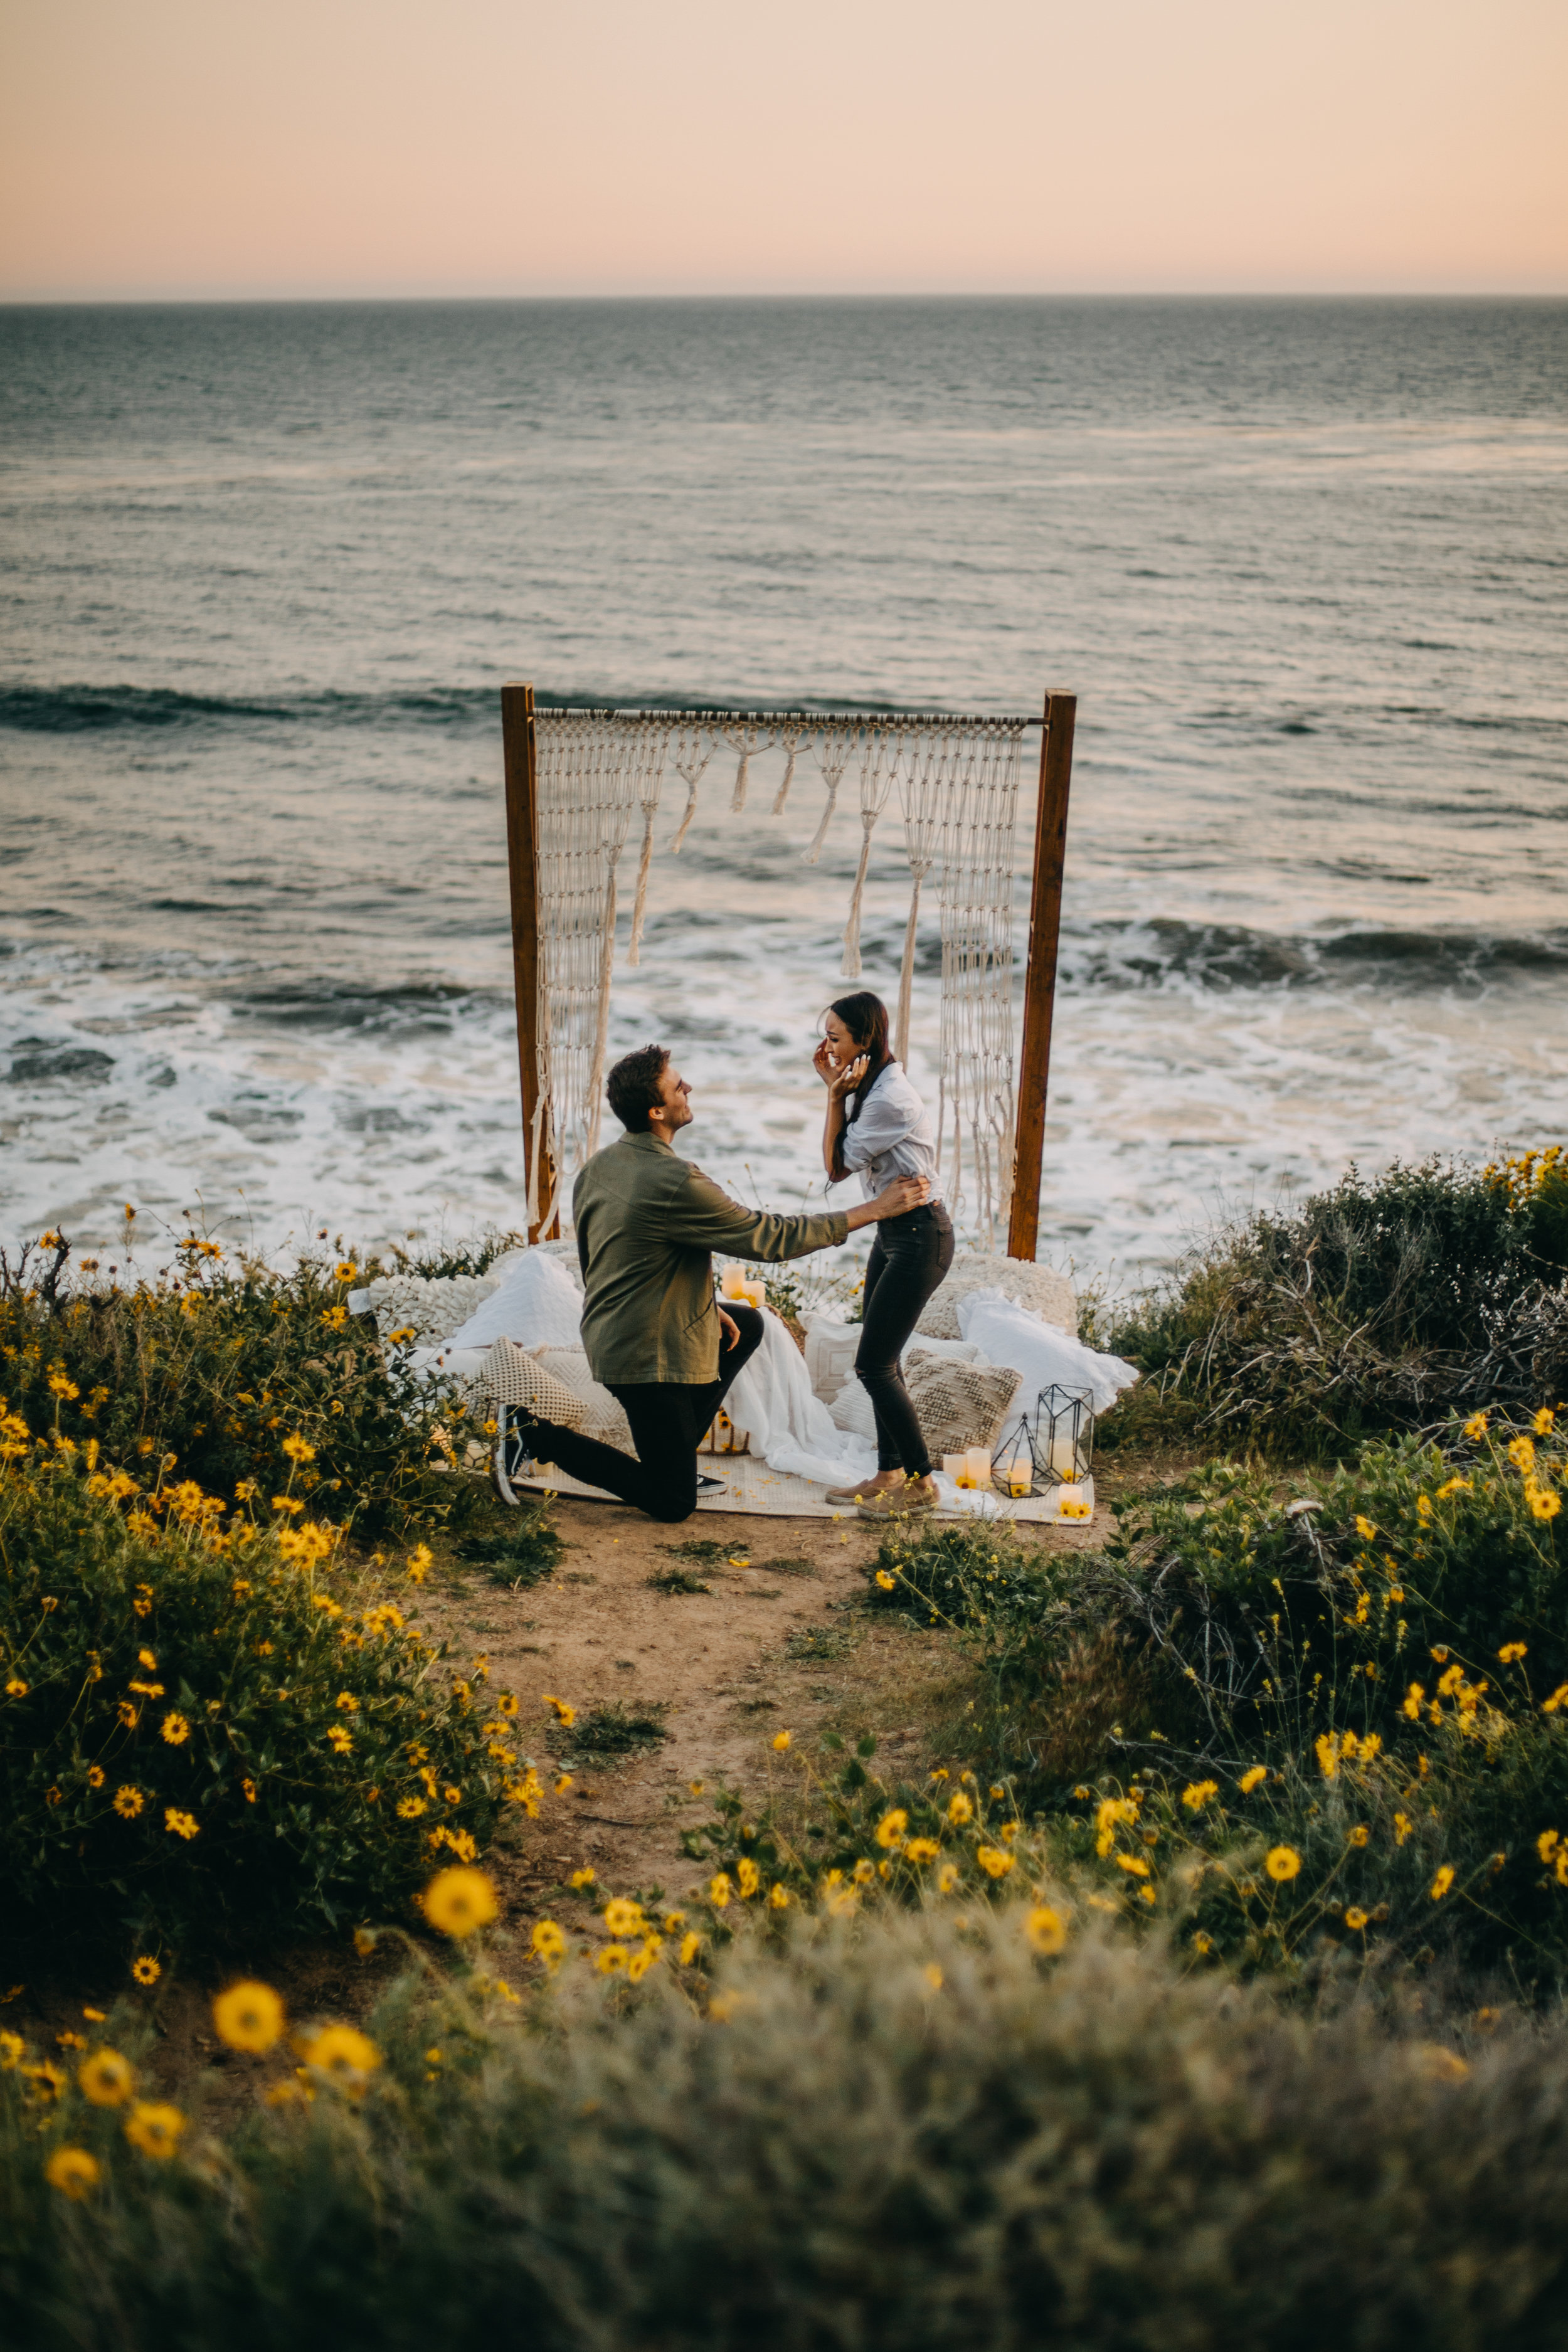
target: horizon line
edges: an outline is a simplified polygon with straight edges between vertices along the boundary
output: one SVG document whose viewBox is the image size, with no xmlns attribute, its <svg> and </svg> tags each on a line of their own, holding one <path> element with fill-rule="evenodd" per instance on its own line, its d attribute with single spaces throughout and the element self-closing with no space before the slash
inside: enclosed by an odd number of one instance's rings
<svg viewBox="0 0 1568 2352">
<path fill-rule="evenodd" d="M 91 308 L 195 308 L 443 305 L 761 303 L 1246 302 L 1568 302 L 1567 284 L 1560 288 L 1452 287 L 1310 288 L 973 289 L 660 289 L 511 291 L 156 291 L 0 293 L 0 310 Z"/>
</svg>

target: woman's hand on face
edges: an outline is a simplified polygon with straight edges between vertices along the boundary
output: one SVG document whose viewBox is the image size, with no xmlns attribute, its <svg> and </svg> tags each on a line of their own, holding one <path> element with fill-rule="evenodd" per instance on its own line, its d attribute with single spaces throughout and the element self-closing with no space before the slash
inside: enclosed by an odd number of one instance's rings
<svg viewBox="0 0 1568 2352">
<path fill-rule="evenodd" d="M 813 1057 L 813 1066 L 818 1076 L 831 1089 L 837 1072 L 837 1065 L 834 1060 L 830 1043 L 826 1036 L 818 1041 Z"/>
<path fill-rule="evenodd" d="M 861 1053 L 842 1067 L 834 1070 L 828 1080 L 830 1092 L 834 1098 L 840 1099 L 847 1093 L 856 1089 L 864 1077 L 868 1066 L 868 1055 Z"/>
</svg>

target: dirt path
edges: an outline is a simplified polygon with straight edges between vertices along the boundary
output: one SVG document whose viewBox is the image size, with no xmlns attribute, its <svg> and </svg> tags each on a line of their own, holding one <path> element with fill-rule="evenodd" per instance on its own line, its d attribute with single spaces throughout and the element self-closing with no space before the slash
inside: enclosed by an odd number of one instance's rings
<svg viewBox="0 0 1568 2352">
<path fill-rule="evenodd" d="M 510 1916 L 520 1924 L 547 1906 L 560 1913 L 569 1874 L 591 1866 L 600 1889 L 687 1895 L 698 1874 L 679 1845 L 682 1830 L 706 1816 L 715 1783 L 759 1793 L 775 1769 L 773 1737 L 786 1728 L 797 1746 L 814 1750 L 822 1729 L 872 1730 L 894 1768 L 907 1771 L 924 1755 L 932 1688 L 953 1682 L 958 1664 L 948 1638 L 868 1614 L 860 1604 L 879 1538 L 864 1522 L 756 1518 L 706 1513 L 677 1528 L 659 1528 L 628 1508 L 563 1500 L 555 1521 L 569 1548 L 551 1580 L 516 1595 L 470 1569 L 454 1577 L 423 1613 L 458 1654 L 488 1655 L 491 1685 L 518 1694 L 520 1745 L 538 1760 L 547 1790 L 542 1814 L 491 1855 Z M 595 1710 L 618 1704 L 629 1714 L 658 1710 L 665 1737 L 620 1759 L 574 1770 L 573 1789 L 558 1797 L 545 1770 Z M 548 1692 L 577 1709 L 575 1732 L 549 1738 Z M 710 1587 L 707 1592 L 671 1592 L 650 1586 L 650 1576 L 683 1570 Z M 1104 1539 L 1100 1530 L 1050 1529 L 1046 1541 L 1084 1550 Z M 722 1547 L 718 1561 L 695 1561 L 679 1549 L 696 1541 Z"/>
</svg>

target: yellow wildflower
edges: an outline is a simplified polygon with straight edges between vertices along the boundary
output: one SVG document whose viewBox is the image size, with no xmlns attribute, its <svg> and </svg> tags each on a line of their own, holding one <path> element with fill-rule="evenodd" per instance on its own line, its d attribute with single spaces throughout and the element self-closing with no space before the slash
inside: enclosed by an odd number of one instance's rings
<svg viewBox="0 0 1568 2352">
<path fill-rule="evenodd" d="M 195 1838 L 199 1832 L 199 1824 L 194 1816 L 188 1812 L 174 1807 L 165 1808 L 165 1826 L 167 1832 L 178 1835 L 187 1842 Z"/>
<path fill-rule="evenodd" d="M 1413 1832 L 1414 1823 L 1410 1817 L 1402 1811 L 1396 1811 L 1393 1817 L 1396 1845 L 1401 1847 Z"/>
<path fill-rule="evenodd" d="M 1025 1934 L 1033 1949 L 1047 1957 L 1058 1954 L 1065 1947 L 1067 1939 L 1067 1925 L 1060 1913 L 1049 1905 L 1037 1905 L 1028 1909 L 1024 1917 Z"/>
<path fill-rule="evenodd" d="M 1535 1449 L 1532 1440 L 1526 1436 L 1519 1435 L 1510 1440 L 1508 1448 L 1508 1458 L 1512 1465 L 1522 1472 L 1533 1471 L 1535 1461 Z"/>
<path fill-rule="evenodd" d="M 187 2120 L 180 2109 L 167 2103 L 135 2102 L 124 2126 L 124 2137 L 134 2147 L 150 2157 L 163 2160 L 174 2156 Z"/>
<path fill-rule="evenodd" d="M 624 1938 L 642 1934 L 647 1924 L 641 1906 L 629 1898 L 616 1897 L 607 1904 L 602 1915 L 606 1927 L 612 1937 Z"/>
<path fill-rule="evenodd" d="M 1218 1784 L 1215 1780 L 1206 1779 L 1186 1786 L 1182 1794 L 1182 1802 L 1190 1810 L 1195 1812 L 1213 1800 L 1218 1793 Z"/>
<path fill-rule="evenodd" d="M 123 1818 L 133 1819 L 144 1810 L 145 1799 L 143 1792 L 132 1784 L 122 1784 L 116 1791 L 112 1801 L 113 1809 Z"/>
<path fill-rule="evenodd" d="M 905 1859 L 920 1865 L 938 1859 L 941 1850 L 938 1842 L 929 1838 L 920 1837 L 910 1841 L 904 1848 Z"/>
<path fill-rule="evenodd" d="M 1506 1664 L 1515 1663 L 1527 1654 L 1527 1644 L 1521 1642 L 1514 1642 L 1504 1644 L 1498 1653 L 1499 1660 Z"/>
<path fill-rule="evenodd" d="M 889 1591 L 895 1589 L 895 1579 L 884 1570 L 879 1570 L 876 1573 L 874 1581 L 882 1589 Z"/>
<path fill-rule="evenodd" d="M 884 1814 L 876 1830 L 876 1842 L 885 1849 L 894 1847 L 900 1843 L 908 1824 L 907 1811 L 895 1808 Z"/>
<path fill-rule="evenodd" d="M 1362 1932 L 1368 1924 L 1369 1915 L 1363 1910 L 1353 1906 L 1347 1909 L 1344 1915 L 1344 1922 L 1347 1928 L 1352 1932 Z"/>
<path fill-rule="evenodd" d="M 714 1908 L 721 1910 L 727 1906 L 731 1897 L 731 1885 L 728 1873 L 721 1872 L 714 1874 L 709 1883 L 708 1898 Z"/>
<path fill-rule="evenodd" d="M 1014 1867 L 1016 1857 L 1007 1850 L 982 1844 L 976 1850 L 976 1858 L 984 1871 L 994 1879 L 999 1879 Z"/>
<path fill-rule="evenodd" d="M 973 1807 L 969 1797 L 963 1790 L 955 1790 L 950 1800 L 946 1810 L 949 1821 L 955 1825 L 962 1826 L 973 1820 Z"/>
<path fill-rule="evenodd" d="M 1554 1426 L 1554 1413 L 1552 1409 L 1543 1406 L 1536 1413 L 1533 1423 L 1535 1436 L 1543 1437 L 1551 1433 Z"/>
<path fill-rule="evenodd" d="M 452 1866 L 437 1874 L 419 1897 L 421 1907 L 431 1925 L 458 1941 L 496 1919 L 499 1907 L 493 1883 L 483 1872 L 466 1866 Z"/>
<path fill-rule="evenodd" d="M 304 2053 L 308 2064 L 352 2092 L 362 2090 L 369 2074 L 381 2065 L 382 2056 L 376 2043 L 357 2029 L 341 2024 L 326 2027 L 307 2044 Z"/>
<path fill-rule="evenodd" d="M 177 1711 L 171 1711 L 165 1715 L 161 1727 L 162 1736 L 166 1742 L 174 1746 L 182 1745 L 189 1738 L 190 1727 L 188 1720 Z"/>
<path fill-rule="evenodd" d="M 535 1923 L 531 1936 L 531 1950 L 533 1956 L 542 1960 L 552 1968 L 557 1966 L 565 1955 L 565 1937 L 557 1923 L 549 1919 L 542 1919 Z"/>
<path fill-rule="evenodd" d="M 694 1931 L 690 1931 L 684 1937 L 679 1948 L 679 1965 L 684 1968 L 689 1967 L 696 1958 L 700 1948 L 701 1937 Z"/>
<path fill-rule="evenodd" d="M 46 2180 L 52 2187 L 75 2201 L 80 2201 L 100 2179 L 100 2168 L 97 2159 L 85 2148 L 68 2145 L 59 2147 L 52 2152 L 44 2168 Z"/>
<path fill-rule="evenodd" d="M 256 1980 L 240 1980 L 215 1998 L 211 2008 L 217 2035 L 229 2046 L 258 2055 L 271 2049 L 285 2030 L 284 2004 L 270 1986 Z"/>
<path fill-rule="evenodd" d="M 1268 1767 L 1260 1764 L 1250 1768 L 1241 1776 L 1238 1785 L 1243 1795 L 1248 1795 L 1267 1779 Z"/>
<path fill-rule="evenodd" d="M 1285 1883 L 1292 1880 L 1300 1873 L 1301 1858 L 1295 1849 L 1282 1844 L 1270 1850 L 1265 1859 L 1265 1868 L 1269 1877 L 1277 1882 Z"/>
<path fill-rule="evenodd" d="M 135 2073 L 124 2056 L 111 2049 L 104 2048 L 96 2051 L 83 2062 L 78 2072 L 78 2084 L 84 2096 L 93 2105 L 103 2106 L 119 2105 L 130 2098 L 135 2088 Z"/>
<path fill-rule="evenodd" d="M 1455 1874 L 1452 1865 L 1444 1864 L 1438 1869 L 1429 1890 L 1430 1899 L 1439 1900 L 1447 1894 L 1453 1884 Z"/>
<path fill-rule="evenodd" d="M 149 1987 L 157 1981 L 162 1973 L 161 1962 L 150 1956 L 140 1956 L 132 1963 L 131 1971 L 136 1982 L 143 1986 Z"/>
<path fill-rule="evenodd" d="M 1488 1434 L 1489 1420 L 1487 1412 L 1483 1411 L 1478 1412 L 1466 1422 L 1463 1427 L 1463 1436 L 1475 1443 Z"/>
<path fill-rule="evenodd" d="M 785 1751 L 791 1747 L 792 1736 L 788 1730 L 782 1730 L 774 1736 L 772 1744 L 773 1750 L 781 1753 Z"/>
</svg>

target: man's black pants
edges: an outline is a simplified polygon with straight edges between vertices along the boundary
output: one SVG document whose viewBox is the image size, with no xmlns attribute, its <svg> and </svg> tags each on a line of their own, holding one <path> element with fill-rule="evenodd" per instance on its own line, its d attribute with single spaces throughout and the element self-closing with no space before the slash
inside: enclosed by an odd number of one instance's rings
<svg viewBox="0 0 1568 2352">
<path fill-rule="evenodd" d="M 690 1516 L 697 1501 L 697 1447 L 740 1370 L 760 1346 L 763 1335 L 763 1314 L 750 1307 L 728 1301 L 725 1307 L 741 1332 L 737 1343 L 726 1347 L 721 1333 L 721 1372 L 715 1381 L 695 1384 L 668 1382 L 608 1385 L 626 1412 L 637 1451 L 636 1460 L 617 1449 L 542 1420 L 529 1423 L 529 1442 L 538 1459 L 549 1460 L 574 1477 L 614 1494 L 660 1522 L 676 1523 Z"/>
</svg>

